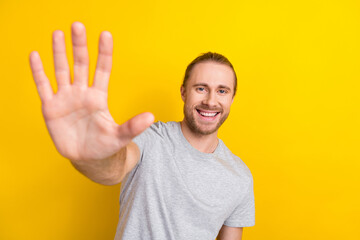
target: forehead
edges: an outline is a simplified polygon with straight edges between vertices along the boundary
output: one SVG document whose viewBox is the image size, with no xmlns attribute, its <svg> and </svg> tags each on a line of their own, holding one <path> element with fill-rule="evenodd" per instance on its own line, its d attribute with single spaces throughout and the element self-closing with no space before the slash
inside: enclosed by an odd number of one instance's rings
<svg viewBox="0 0 360 240">
<path fill-rule="evenodd" d="M 212 87 L 217 87 L 215 86 L 223 85 L 227 86 L 232 89 L 234 88 L 234 74 L 232 69 L 227 65 L 215 62 L 202 62 L 196 64 L 193 68 L 189 77 L 187 85 L 190 86 L 200 83 L 206 84 Z"/>
</svg>

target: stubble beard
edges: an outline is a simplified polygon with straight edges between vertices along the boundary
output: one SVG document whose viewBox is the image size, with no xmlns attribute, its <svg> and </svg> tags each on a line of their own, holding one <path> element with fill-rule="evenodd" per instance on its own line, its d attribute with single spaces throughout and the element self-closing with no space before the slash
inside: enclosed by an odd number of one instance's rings
<svg viewBox="0 0 360 240">
<path fill-rule="evenodd" d="M 185 120 L 187 124 L 191 131 L 197 135 L 209 135 L 217 131 L 220 127 L 225 121 L 228 118 L 229 112 L 224 114 L 224 112 L 222 111 L 220 111 L 221 117 L 217 124 L 216 125 L 213 129 L 206 129 L 206 130 L 201 128 L 200 124 L 197 123 L 194 115 L 199 113 L 195 113 L 194 110 L 197 107 L 193 108 L 187 108 L 184 104 L 184 112 Z M 211 110 L 213 109 L 209 109 L 202 107 L 203 110 Z"/>
</svg>

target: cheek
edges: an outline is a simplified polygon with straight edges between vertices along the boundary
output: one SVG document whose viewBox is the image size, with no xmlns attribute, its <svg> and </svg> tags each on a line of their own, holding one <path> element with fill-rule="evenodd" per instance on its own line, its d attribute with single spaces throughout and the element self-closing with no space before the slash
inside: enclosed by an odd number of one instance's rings
<svg viewBox="0 0 360 240">
<path fill-rule="evenodd" d="M 221 102 L 221 106 L 222 105 L 224 109 L 230 110 L 230 108 L 232 104 L 232 98 L 228 98 L 230 99 L 225 99 Z"/>
<path fill-rule="evenodd" d="M 186 100 L 186 105 L 191 106 L 197 105 L 198 104 L 202 102 L 202 97 L 198 95 L 192 94 L 193 95 L 189 95 Z"/>
</svg>

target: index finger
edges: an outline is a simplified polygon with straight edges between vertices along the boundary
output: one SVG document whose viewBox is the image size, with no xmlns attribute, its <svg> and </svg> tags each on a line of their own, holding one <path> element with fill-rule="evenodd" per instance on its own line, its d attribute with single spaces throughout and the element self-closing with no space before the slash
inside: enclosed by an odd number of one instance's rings
<svg viewBox="0 0 360 240">
<path fill-rule="evenodd" d="M 93 87 L 97 88 L 98 89 L 107 93 L 108 86 L 112 64 L 113 45 L 113 41 L 111 33 L 107 31 L 105 31 L 101 33 L 99 40 L 99 48 L 97 64 L 94 78 Z"/>
</svg>

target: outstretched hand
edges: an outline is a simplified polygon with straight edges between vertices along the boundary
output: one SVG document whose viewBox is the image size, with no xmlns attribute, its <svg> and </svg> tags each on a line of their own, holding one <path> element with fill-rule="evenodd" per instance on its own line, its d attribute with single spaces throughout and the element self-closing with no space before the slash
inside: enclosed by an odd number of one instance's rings
<svg viewBox="0 0 360 240">
<path fill-rule="evenodd" d="M 53 33 L 53 52 L 56 78 L 58 90 L 55 95 L 44 72 L 42 63 L 39 54 L 35 51 L 30 54 L 30 64 L 32 72 L 42 104 L 42 110 L 46 125 L 54 144 L 61 155 L 72 160 L 80 160 L 103 159 L 115 154 L 130 142 L 132 138 L 139 134 L 153 123 L 154 119 L 152 113 L 143 113 L 138 115 L 121 125 L 116 123 L 109 112 L 107 102 L 108 86 L 112 64 L 113 41 L 110 32 L 105 31 L 101 33 L 99 41 L 99 51 L 96 69 L 92 86 L 88 87 L 89 71 L 89 60 L 85 28 L 83 24 L 75 21 L 72 25 L 72 37 L 74 64 L 74 80 L 71 84 L 71 76 L 66 55 L 64 36 L 63 32 L 58 30 Z"/>
</svg>

